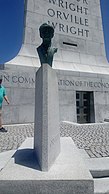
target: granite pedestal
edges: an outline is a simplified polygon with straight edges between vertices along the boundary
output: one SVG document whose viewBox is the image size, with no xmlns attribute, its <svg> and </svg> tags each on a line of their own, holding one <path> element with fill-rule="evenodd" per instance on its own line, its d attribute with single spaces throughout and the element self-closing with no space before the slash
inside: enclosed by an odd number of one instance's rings
<svg viewBox="0 0 109 194">
<path fill-rule="evenodd" d="M 67 138 L 61 138 L 61 152 L 48 172 L 46 172 L 40 171 L 39 164 L 38 166 L 34 153 L 33 146 L 33 140 L 32 138 L 28 138 L 22 145 L 10 160 L 6 166 L 4 167 L 0 173 L 0 194 L 31 194 L 29 193 L 36 194 L 93 194 L 94 192 L 93 179 L 89 171 L 86 167 L 82 159 L 78 149 L 76 147 L 73 142 L 71 138 L 65 137 Z"/>
<path fill-rule="evenodd" d="M 51 66 L 47 64 L 43 64 L 38 70 L 36 73 L 36 77 L 35 84 L 36 82 L 35 91 L 36 91 L 35 96 L 35 119 L 34 140 L 34 144 L 35 152 L 37 156 L 38 162 L 41 168 L 41 170 L 45 171 L 49 170 L 49 169 L 56 159 L 60 152 L 60 141 L 59 120 L 59 107 L 58 88 L 58 84 L 56 72 Z"/>
</svg>

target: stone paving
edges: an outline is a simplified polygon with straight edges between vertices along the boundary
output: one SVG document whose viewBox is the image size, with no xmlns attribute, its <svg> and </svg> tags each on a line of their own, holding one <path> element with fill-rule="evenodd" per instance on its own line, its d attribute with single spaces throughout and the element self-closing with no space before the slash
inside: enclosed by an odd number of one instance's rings
<svg viewBox="0 0 109 194">
<path fill-rule="evenodd" d="M 29 124 L 25 125 L 15 125 L 5 126 L 5 127 L 8 131 L 7 133 L 3 132 L 0 132 L 0 152 L 11 150 L 14 150 L 18 148 L 23 142 L 27 137 L 32 137 L 34 133 L 33 132 L 33 124 Z"/>
<path fill-rule="evenodd" d="M 109 122 L 105 123 L 101 123 L 85 124 L 79 124 L 67 122 L 62 122 L 61 125 L 61 136 L 65 136 L 66 135 L 72 137 L 72 138 L 77 146 L 77 147 L 81 149 L 85 149 L 89 156 L 92 157 L 109 157 Z"/>
<path fill-rule="evenodd" d="M 87 153 L 88 153 L 90 157 L 109 157 L 109 123 L 99 124 L 84 124 L 82 125 L 74 124 L 67 122 L 62 122 L 60 128 L 61 132 L 61 136 L 71 136 L 78 148 L 83 149 L 85 149 Z M 5 126 L 5 128 L 9 131 L 6 133 L 0 132 L 0 152 L 6 151 L 14 149 L 17 149 L 21 144 L 27 137 L 33 137 L 34 133 L 34 124 L 28 124 L 24 125 L 15 125 Z"/>
</svg>

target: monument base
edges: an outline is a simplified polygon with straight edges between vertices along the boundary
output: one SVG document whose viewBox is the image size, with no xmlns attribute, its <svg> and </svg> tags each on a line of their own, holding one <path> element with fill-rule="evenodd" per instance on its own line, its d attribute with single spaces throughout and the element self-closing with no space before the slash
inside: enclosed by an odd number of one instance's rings
<svg viewBox="0 0 109 194">
<path fill-rule="evenodd" d="M 28 193 L 37 194 L 85 194 L 93 194 L 94 190 L 93 179 L 89 171 L 86 167 L 83 160 L 82 160 L 78 150 L 74 144 L 71 138 L 65 137 L 61 139 L 61 152 L 59 156 L 57 158 L 53 166 L 52 166 L 48 172 L 41 172 L 34 156 L 34 151 L 32 146 L 33 144 L 33 140 L 32 138 L 28 138 L 16 152 L 13 157 L 9 160 L 8 164 L 1 170 L 0 175 L 0 194 L 30 194 Z"/>
</svg>

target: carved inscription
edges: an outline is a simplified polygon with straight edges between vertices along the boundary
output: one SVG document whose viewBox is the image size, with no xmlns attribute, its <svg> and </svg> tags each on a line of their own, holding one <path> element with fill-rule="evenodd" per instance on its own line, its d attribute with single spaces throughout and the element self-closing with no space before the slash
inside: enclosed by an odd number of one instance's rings
<svg viewBox="0 0 109 194">
<path fill-rule="evenodd" d="M 21 75 L 17 75 L 13 74 L 12 76 L 8 75 L 2 75 L 3 81 L 6 85 L 8 83 L 12 84 L 10 83 L 15 84 L 29 84 L 34 85 L 35 81 L 33 77 L 29 77 L 28 75 L 28 77 Z"/>
<path fill-rule="evenodd" d="M 83 88 L 81 87 L 92 88 L 109 88 L 109 82 L 105 82 L 101 80 L 102 81 L 88 81 L 82 80 L 84 81 L 80 80 L 79 81 L 71 80 L 67 80 L 69 79 L 64 80 L 60 79 L 58 82 L 59 87 L 60 86 L 72 87 L 76 87 Z"/>
<path fill-rule="evenodd" d="M 60 137 L 58 133 L 50 142 L 50 147 L 54 146 Z"/>
<path fill-rule="evenodd" d="M 70 1 L 60 0 L 48 0 L 49 5 L 50 5 L 47 10 L 47 15 L 48 15 L 50 19 L 48 22 L 49 24 L 53 25 L 54 28 L 58 30 L 58 31 L 62 33 L 66 33 L 70 35 L 75 35 L 80 37 L 84 37 L 88 38 L 89 36 L 89 29 L 88 12 L 88 4 L 89 6 L 88 0 L 74 0 Z"/>
<path fill-rule="evenodd" d="M 60 88 L 63 87 L 61 88 L 65 87 L 67 91 L 68 86 L 69 87 L 72 88 L 78 87 L 79 88 L 84 88 L 84 87 L 88 89 L 89 88 L 96 88 L 94 89 L 100 88 L 109 89 L 109 81 L 103 81 L 102 79 L 95 81 L 94 81 L 90 79 L 89 81 L 80 79 L 82 80 L 68 79 L 60 79 L 59 77 L 58 82 L 58 84 Z M 31 77 L 32 76 L 27 76 L 14 74 L 12 75 L 4 74 L 3 76 L 2 74 L 3 82 L 4 84 L 9 86 L 10 85 L 11 87 L 18 84 L 21 85 L 25 85 L 25 83 L 27 88 L 27 85 L 30 86 L 34 88 L 35 84 L 35 78 Z"/>
</svg>

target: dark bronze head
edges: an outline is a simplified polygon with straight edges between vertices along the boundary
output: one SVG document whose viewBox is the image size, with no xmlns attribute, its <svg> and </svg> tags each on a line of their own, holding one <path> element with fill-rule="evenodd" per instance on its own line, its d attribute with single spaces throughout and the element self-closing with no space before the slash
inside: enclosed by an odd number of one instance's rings
<svg viewBox="0 0 109 194">
<path fill-rule="evenodd" d="M 54 48 L 50 45 L 52 44 L 51 39 L 53 38 L 54 34 L 54 30 L 53 26 L 50 25 L 46 23 L 45 23 L 41 25 L 39 29 L 40 35 L 40 36 L 42 39 L 42 43 L 37 49 L 37 50 L 41 64 L 41 65 L 45 64 L 49 64 L 52 68 L 53 57 L 56 52 L 57 52 L 57 48 Z"/>
<path fill-rule="evenodd" d="M 40 36 L 42 39 L 47 38 L 52 39 L 54 35 L 54 30 L 53 26 L 50 25 L 46 23 L 45 23 L 41 25 L 39 29 L 40 35 Z"/>
</svg>

